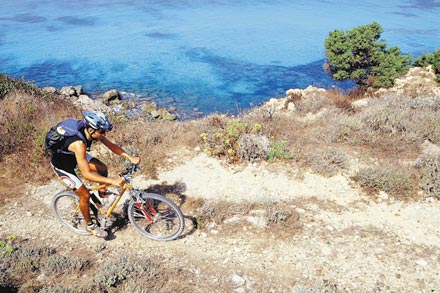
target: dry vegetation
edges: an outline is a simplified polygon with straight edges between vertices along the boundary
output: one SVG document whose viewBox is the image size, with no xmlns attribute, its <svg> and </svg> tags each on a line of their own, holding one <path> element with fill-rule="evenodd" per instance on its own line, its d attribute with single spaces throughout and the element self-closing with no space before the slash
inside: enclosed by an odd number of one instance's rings
<svg viewBox="0 0 440 293">
<path fill-rule="evenodd" d="M 199 120 L 174 122 L 153 122 L 139 117 L 129 121 L 113 116 L 116 126 L 111 135 L 112 140 L 117 141 L 128 150 L 141 156 L 144 167 L 142 172 L 149 177 L 155 177 L 159 169 L 167 167 L 167 160 L 175 153 L 198 147 L 228 164 L 243 164 L 265 160 L 286 165 L 293 164 L 302 168 L 328 177 L 341 173 L 349 174 L 353 181 L 375 197 L 381 192 L 385 192 L 395 200 L 415 201 L 422 197 L 440 198 L 439 175 L 440 155 L 422 152 L 422 144 L 427 141 L 440 146 L 440 98 L 411 97 L 390 94 L 377 98 L 370 98 L 366 107 L 354 108 L 352 102 L 361 98 L 359 94 L 344 95 L 336 91 L 331 91 L 327 94 L 307 99 L 300 96 L 290 96 L 281 109 L 255 109 L 236 117 L 213 115 Z M 0 288 L 19 287 L 26 281 L 27 291 L 56 292 L 75 292 L 85 288 L 96 293 L 110 286 L 109 292 L 134 292 L 141 289 L 151 291 L 190 291 L 187 283 L 177 281 L 192 274 L 183 268 L 173 266 L 160 258 L 138 258 L 134 255 L 127 255 L 115 260 L 96 265 L 93 258 L 73 257 L 52 248 L 18 239 L 12 239 L 7 235 L 0 235 Z M 0 101 L 0 182 L 1 206 L 20 197 L 20 188 L 25 181 L 38 185 L 43 184 L 53 177 L 43 151 L 43 140 L 45 132 L 55 123 L 69 116 L 80 117 L 80 109 L 74 108 L 69 102 L 47 94 L 30 84 L 1 76 Z M 279 202 L 256 207 L 254 203 L 235 205 L 224 203 L 213 203 L 194 199 L 187 204 L 195 211 L 195 221 L 197 229 L 207 229 L 206 224 L 223 222 L 225 214 L 241 216 L 248 214 L 252 210 L 263 210 L 267 217 L 268 230 L 281 232 L 301 228 L 295 220 L 298 216 Z M 57 279 L 62 272 L 67 270 L 77 277 L 95 269 L 95 265 L 105 269 L 84 285 L 73 280 L 70 286 L 45 286 L 34 279 L 42 272 Z M 123 162 L 111 157 L 103 157 L 117 171 Z M 296 108 L 295 112 L 286 112 L 288 102 L 293 102 Z M 125 282 L 127 278 L 138 278 L 137 284 Z M 168 275 L 166 280 L 159 277 L 164 274 Z M 247 134 L 247 141 L 240 140 Z"/>
</svg>

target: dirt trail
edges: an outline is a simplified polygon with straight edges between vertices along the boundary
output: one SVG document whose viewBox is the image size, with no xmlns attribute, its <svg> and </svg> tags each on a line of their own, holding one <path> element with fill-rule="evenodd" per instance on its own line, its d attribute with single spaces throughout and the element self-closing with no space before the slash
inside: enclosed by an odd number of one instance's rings
<svg viewBox="0 0 440 293">
<path fill-rule="evenodd" d="M 278 166 L 253 164 L 240 169 L 225 167 L 216 160 L 201 154 L 158 175 L 160 180 L 148 180 L 139 176 L 134 184 L 142 188 L 158 183 L 181 184 L 184 193 L 187 197 L 204 199 L 210 201 L 288 202 L 290 208 L 298 214 L 301 228 L 292 234 L 270 231 L 260 226 L 258 210 L 253 217 L 241 218 L 231 217 L 219 224 L 207 223 L 206 229 L 196 230 L 188 218 L 185 238 L 165 243 L 150 241 L 139 234 L 130 226 L 115 233 L 115 238 L 105 242 L 106 249 L 98 252 L 98 257 L 116 253 L 124 249 L 141 253 L 161 255 L 190 274 L 188 286 L 192 292 L 205 292 L 210 289 L 219 292 L 323 292 L 370 292 L 375 291 L 398 292 L 440 292 L 440 205 L 439 201 L 408 203 L 373 200 L 354 187 L 350 186 L 350 181 L 342 175 L 326 178 Z M 79 253 L 96 253 L 98 247 L 103 245 L 103 240 L 92 237 L 83 237 L 72 234 L 58 224 L 50 211 L 51 196 L 62 187 L 56 180 L 47 185 L 29 188 L 24 200 L 19 203 L 11 202 L 0 208 L 0 234 L 14 234 L 41 241 Z M 190 217 L 187 207 L 183 205 L 183 211 Z M 237 221 L 241 227 L 237 231 Z"/>
</svg>

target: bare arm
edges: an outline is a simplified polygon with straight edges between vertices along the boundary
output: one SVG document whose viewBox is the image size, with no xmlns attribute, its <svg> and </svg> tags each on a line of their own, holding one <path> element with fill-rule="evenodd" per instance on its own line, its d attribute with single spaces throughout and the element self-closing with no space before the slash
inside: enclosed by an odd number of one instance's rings
<svg viewBox="0 0 440 293">
<path fill-rule="evenodd" d="M 133 164 L 139 164 L 140 162 L 140 158 L 138 157 L 133 157 L 128 154 L 119 146 L 110 141 L 107 137 L 103 137 L 101 140 L 102 143 L 114 153 L 125 158 L 131 162 Z"/>
<path fill-rule="evenodd" d="M 93 182 L 110 185 L 121 185 L 121 178 L 110 178 L 102 176 L 95 172 L 91 171 L 89 164 L 86 158 L 86 146 L 84 142 L 78 140 L 69 145 L 68 150 L 74 152 L 77 162 L 77 164 L 82 175 L 86 179 Z"/>
</svg>

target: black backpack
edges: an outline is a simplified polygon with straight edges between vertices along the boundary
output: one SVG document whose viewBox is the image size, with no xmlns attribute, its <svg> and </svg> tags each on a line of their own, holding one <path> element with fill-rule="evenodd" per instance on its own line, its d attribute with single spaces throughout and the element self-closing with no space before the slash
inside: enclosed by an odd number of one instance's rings
<svg viewBox="0 0 440 293">
<path fill-rule="evenodd" d="M 70 118 L 59 123 L 51 128 L 48 132 L 45 137 L 45 150 L 46 154 L 50 152 L 56 153 L 73 154 L 72 152 L 64 151 L 62 149 L 65 139 L 72 136 L 77 136 L 87 144 L 86 137 L 85 139 L 84 135 L 78 130 L 85 126 L 83 120 L 78 120 Z"/>
</svg>

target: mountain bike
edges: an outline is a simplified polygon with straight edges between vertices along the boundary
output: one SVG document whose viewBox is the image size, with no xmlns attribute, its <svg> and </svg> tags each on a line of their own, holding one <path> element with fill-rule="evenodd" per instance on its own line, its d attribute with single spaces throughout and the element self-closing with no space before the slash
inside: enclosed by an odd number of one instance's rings
<svg viewBox="0 0 440 293">
<path fill-rule="evenodd" d="M 128 205 L 126 211 L 129 220 L 136 230 L 143 235 L 153 240 L 166 241 L 173 240 L 180 236 L 184 228 L 184 217 L 182 212 L 178 206 L 171 200 L 159 194 L 150 193 L 134 188 L 131 184 L 132 174 L 138 170 L 139 165 L 132 165 L 118 175 L 126 182 L 106 205 L 92 192 L 108 186 L 104 185 L 100 185 L 89 189 L 91 195 L 90 202 L 91 216 L 100 227 L 104 229 L 111 227 L 112 223 L 111 215 L 125 191 L 129 190 L 129 196 Z M 74 191 L 68 190 L 64 190 L 54 195 L 51 204 L 52 209 L 58 221 L 60 222 L 71 231 L 81 235 L 91 235 L 86 229 L 86 222 L 79 208 L 79 197 Z"/>
</svg>

